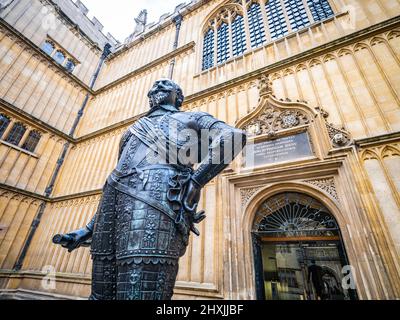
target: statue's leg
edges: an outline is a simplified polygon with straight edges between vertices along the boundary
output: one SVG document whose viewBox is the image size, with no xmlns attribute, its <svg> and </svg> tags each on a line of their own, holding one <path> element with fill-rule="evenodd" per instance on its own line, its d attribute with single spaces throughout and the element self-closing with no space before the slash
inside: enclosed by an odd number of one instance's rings
<svg viewBox="0 0 400 320">
<path fill-rule="evenodd" d="M 116 281 L 117 277 L 116 273 L 117 271 L 115 258 L 111 259 L 103 259 L 96 257 L 93 258 L 92 279 L 92 292 L 89 300 L 116 300 Z"/>
<path fill-rule="evenodd" d="M 123 263 L 118 265 L 117 290 L 117 300 L 171 300 L 173 295 L 173 291 L 178 271 L 178 262 L 177 260 L 172 264 L 154 264 L 152 263 L 148 264 L 142 263 L 138 264 L 132 263 Z"/>
<path fill-rule="evenodd" d="M 92 275 L 92 292 L 90 300 L 115 300 L 116 292 L 116 275 L 117 271 L 116 267 L 115 250 L 115 246 L 114 242 L 115 232 L 114 224 L 115 218 L 115 190 L 106 184 L 97 214 L 97 218 L 93 234 L 91 251 L 93 260 Z"/>
</svg>

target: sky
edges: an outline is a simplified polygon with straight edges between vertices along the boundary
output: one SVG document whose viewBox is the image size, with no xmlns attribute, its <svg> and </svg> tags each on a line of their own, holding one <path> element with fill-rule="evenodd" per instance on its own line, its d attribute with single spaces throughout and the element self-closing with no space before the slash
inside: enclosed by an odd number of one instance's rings
<svg viewBox="0 0 400 320">
<path fill-rule="evenodd" d="M 89 10 L 89 14 L 88 15 L 90 18 L 94 16 L 104 25 L 104 33 L 110 32 L 116 39 L 122 42 L 133 32 L 135 26 L 134 17 L 135 19 L 142 9 L 147 9 L 148 13 L 148 23 L 159 21 L 160 16 L 168 12 L 172 13 L 177 5 L 185 2 L 189 2 L 189 0 L 111 0 L 81 0 Z"/>
</svg>

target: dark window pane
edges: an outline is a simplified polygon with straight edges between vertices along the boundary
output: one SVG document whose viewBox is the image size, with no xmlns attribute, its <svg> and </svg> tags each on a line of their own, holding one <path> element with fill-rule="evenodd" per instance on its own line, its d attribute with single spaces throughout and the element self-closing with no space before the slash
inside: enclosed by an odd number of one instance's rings
<svg viewBox="0 0 400 320">
<path fill-rule="evenodd" d="M 37 131 L 31 131 L 29 134 L 29 135 L 23 145 L 22 148 L 30 152 L 34 152 L 40 140 L 41 136 L 41 134 Z"/>
<path fill-rule="evenodd" d="M 214 66 L 214 31 L 210 29 L 211 30 L 208 30 L 204 36 L 203 51 L 203 62 L 202 69 L 205 70 L 210 68 Z"/>
<path fill-rule="evenodd" d="M 229 59 L 229 39 L 228 26 L 226 23 L 222 23 L 218 29 L 217 34 L 217 64 L 223 63 L 225 61 Z"/>
<path fill-rule="evenodd" d="M 257 47 L 262 45 L 266 40 L 265 32 L 260 4 L 255 2 L 249 7 L 248 12 L 249 24 L 251 44 L 252 47 Z"/>
<path fill-rule="evenodd" d="M 66 57 L 64 53 L 61 51 L 57 51 L 54 56 L 54 59 L 57 63 L 62 64 L 64 63 Z"/>
<path fill-rule="evenodd" d="M 51 55 L 53 52 L 55 48 L 54 44 L 52 42 L 48 41 L 47 41 L 43 44 L 42 49 L 43 51 L 49 55 Z"/>
<path fill-rule="evenodd" d="M 0 139 L 6 130 L 10 122 L 10 121 L 9 117 L 6 116 L 2 114 L 0 114 Z"/>
<path fill-rule="evenodd" d="M 304 8 L 303 0 L 284 0 L 284 3 L 288 17 L 293 31 L 296 31 L 301 29 L 305 27 L 310 24 L 309 18 L 308 18 L 305 7 Z"/>
<path fill-rule="evenodd" d="M 25 126 L 21 123 L 16 123 L 12 128 L 9 133 L 6 140 L 4 141 L 6 141 L 17 146 L 18 146 L 26 130 Z"/>
<path fill-rule="evenodd" d="M 234 20 L 232 23 L 232 27 L 233 49 L 233 56 L 238 56 L 244 53 L 247 48 L 246 47 L 246 37 L 244 27 L 244 20 L 242 16 L 238 15 Z"/>
<path fill-rule="evenodd" d="M 284 36 L 288 33 L 288 27 L 284 15 L 280 0 L 271 0 L 267 2 L 266 7 L 268 19 L 269 28 L 271 35 L 271 39 L 274 40 Z"/>
<path fill-rule="evenodd" d="M 321 21 L 330 17 L 334 15 L 333 11 L 328 1 L 329 0 L 307 0 L 307 2 L 313 17 L 315 21 Z"/>
<path fill-rule="evenodd" d="M 66 64 L 65 67 L 68 70 L 66 71 L 73 72 L 76 66 L 74 62 L 70 59 L 68 59 Z"/>
</svg>

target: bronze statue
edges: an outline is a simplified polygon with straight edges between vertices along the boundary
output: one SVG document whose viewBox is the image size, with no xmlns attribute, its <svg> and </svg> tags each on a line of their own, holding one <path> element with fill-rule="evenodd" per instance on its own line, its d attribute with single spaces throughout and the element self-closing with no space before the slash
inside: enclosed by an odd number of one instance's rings
<svg viewBox="0 0 400 320">
<path fill-rule="evenodd" d="M 102 199 L 94 218 L 85 228 L 63 235 L 54 236 L 53 242 L 60 244 L 71 251 L 81 246 L 88 246 L 91 238 L 91 251 L 93 263 L 91 300 L 170 300 L 172 296 L 178 270 L 178 261 L 185 253 L 191 231 L 199 236 L 195 225 L 201 222 L 205 217 L 204 211 L 197 212 L 201 189 L 226 168 L 236 155 L 240 153 L 246 143 L 246 136 L 243 131 L 234 128 L 206 113 L 200 112 L 184 112 L 180 111 L 184 98 L 181 88 L 169 79 L 157 80 L 148 95 L 150 102 L 150 110 L 147 115 L 133 124 L 123 136 L 120 144 L 118 164 L 104 186 Z"/>
</svg>

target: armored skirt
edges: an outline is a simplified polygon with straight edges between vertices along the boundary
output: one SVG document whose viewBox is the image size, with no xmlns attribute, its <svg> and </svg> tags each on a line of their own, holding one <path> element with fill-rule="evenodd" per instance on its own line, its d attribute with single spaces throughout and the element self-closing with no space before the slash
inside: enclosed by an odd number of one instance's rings
<svg viewBox="0 0 400 320">
<path fill-rule="evenodd" d="M 185 254 L 189 233 L 189 219 L 184 213 L 178 196 L 174 191 L 181 191 L 183 182 L 190 176 L 190 172 L 168 165 L 156 165 L 122 174 L 116 171 L 110 176 L 103 190 L 103 196 L 97 213 L 91 248 L 93 264 L 92 294 L 90 299 L 95 300 L 171 300 L 173 293 L 173 289 L 178 270 L 178 259 Z"/>
</svg>

